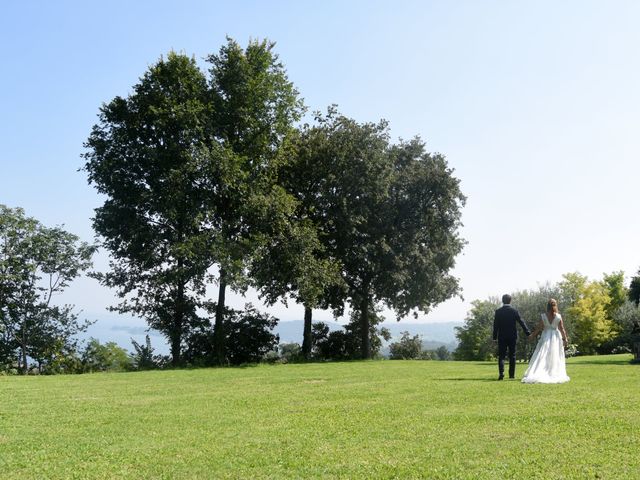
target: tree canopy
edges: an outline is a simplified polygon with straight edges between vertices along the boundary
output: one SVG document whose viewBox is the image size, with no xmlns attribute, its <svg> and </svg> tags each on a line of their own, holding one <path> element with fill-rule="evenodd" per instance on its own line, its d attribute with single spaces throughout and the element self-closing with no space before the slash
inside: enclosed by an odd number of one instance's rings
<svg viewBox="0 0 640 480">
<path fill-rule="evenodd" d="M 224 153 L 210 137 L 206 121 L 211 112 L 206 79 L 193 59 L 173 52 L 149 68 L 127 98 L 117 97 L 101 108 L 98 122 L 86 143 L 85 166 L 89 182 L 107 199 L 96 209 L 93 225 L 111 256 L 110 271 L 97 276 L 106 285 L 115 288 L 123 301 L 114 308 L 118 311 L 135 313 L 146 319 L 150 326 L 165 334 L 169 341 L 174 364 L 179 364 L 182 337 L 186 328 L 194 319 L 205 288 L 205 274 L 212 262 L 210 224 L 206 221 L 211 202 L 207 185 L 218 173 L 217 167 Z"/>
<path fill-rule="evenodd" d="M 23 374 L 29 371 L 29 357 L 36 362 L 40 370 L 46 369 L 73 350 L 77 341 L 74 335 L 85 330 L 89 323 L 79 321 L 78 314 L 74 313 L 72 305 L 58 305 L 53 302 L 54 296 L 64 291 L 68 285 L 84 271 L 91 267 L 91 259 L 96 247 L 80 241 L 78 237 L 58 227 L 45 227 L 38 220 L 26 216 L 21 208 L 12 209 L 0 204 L 0 327 L 2 338 L 2 347 L 0 351 L 0 362 L 9 365 L 15 364 Z"/>
<path fill-rule="evenodd" d="M 298 155 L 306 188 L 302 201 L 307 201 L 309 217 L 322 226 L 322 241 L 328 256 L 339 263 L 345 288 L 328 291 L 334 296 L 327 303 L 336 305 L 348 301 L 360 313 L 362 358 L 370 358 L 371 354 L 368 332 L 370 323 L 369 311 L 380 301 L 396 311 L 399 319 L 416 309 L 427 313 L 431 307 L 459 293 L 458 281 L 449 273 L 465 242 L 458 235 L 461 212 L 465 199 L 459 188 L 459 183 L 442 155 L 427 153 L 424 144 L 419 138 L 395 145 L 390 143 L 387 122 L 360 123 L 339 114 L 335 108 L 330 108 L 327 115 L 316 115 L 316 125 L 303 128 L 301 146 Z"/>
</svg>

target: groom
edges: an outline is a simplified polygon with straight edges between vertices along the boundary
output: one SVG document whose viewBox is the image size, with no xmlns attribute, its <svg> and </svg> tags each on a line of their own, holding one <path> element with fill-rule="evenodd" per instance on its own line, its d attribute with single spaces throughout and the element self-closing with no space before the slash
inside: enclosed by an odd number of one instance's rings
<svg viewBox="0 0 640 480">
<path fill-rule="evenodd" d="M 519 323 L 528 337 L 530 332 L 517 310 L 511 306 L 511 295 L 505 294 L 502 298 L 503 306 L 495 311 L 493 330 L 493 340 L 498 342 L 498 352 L 499 380 L 503 380 L 504 376 L 504 360 L 508 351 L 509 359 L 509 378 L 513 379 L 515 374 L 516 350 L 516 344 L 518 337 L 516 323 Z"/>
</svg>

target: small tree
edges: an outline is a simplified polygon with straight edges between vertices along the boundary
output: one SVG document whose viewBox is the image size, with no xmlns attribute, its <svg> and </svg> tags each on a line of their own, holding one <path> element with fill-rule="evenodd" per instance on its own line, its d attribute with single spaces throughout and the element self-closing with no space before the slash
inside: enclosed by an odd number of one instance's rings
<svg viewBox="0 0 640 480">
<path fill-rule="evenodd" d="M 75 335 L 87 329 L 89 322 L 80 322 L 71 305 L 54 305 L 53 298 L 63 292 L 69 284 L 90 266 L 95 247 L 79 241 L 78 237 L 58 227 L 50 228 L 43 226 L 35 219 L 26 217 L 22 208 L 12 209 L 0 204 L 0 326 L 3 342 L 0 352 L 4 364 L 15 364 L 24 375 L 29 371 L 29 358 L 34 359 L 42 372 L 50 363 L 74 350 L 76 342 Z"/>
<path fill-rule="evenodd" d="M 227 359 L 230 364 L 235 365 L 259 362 L 270 351 L 276 349 L 279 341 L 279 336 L 272 333 L 279 320 L 273 316 L 260 312 L 250 304 L 246 304 L 244 312 L 238 312 L 226 319 L 225 330 L 227 332 L 226 345 Z"/>
<path fill-rule="evenodd" d="M 152 347 L 149 335 L 145 335 L 145 344 L 141 344 L 132 339 L 131 340 L 134 351 L 130 355 L 131 368 L 135 370 L 149 370 L 157 368 L 162 364 L 161 357 L 154 354 L 154 348 Z"/>
<path fill-rule="evenodd" d="M 131 360 L 126 350 L 118 345 L 114 342 L 108 342 L 102 345 L 99 340 L 91 337 L 82 355 L 82 359 L 83 371 L 88 372 L 125 371 L 131 369 Z"/>
<path fill-rule="evenodd" d="M 455 360 L 489 360 L 495 353 L 495 347 L 492 341 L 492 333 L 495 310 L 499 307 L 500 303 L 495 297 L 484 301 L 476 300 L 472 302 L 472 309 L 468 314 L 463 327 L 456 327 L 456 336 L 459 343 L 457 348 L 454 353 Z"/>
<path fill-rule="evenodd" d="M 422 342 L 420 334 L 411 337 L 408 331 L 404 331 L 399 341 L 390 344 L 390 359 L 400 359 L 404 360 L 409 359 L 416 359 L 421 358 L 422 352 Z"/>
<path fill-rule="evenodd" d="M 584 276 L 577 273 L 570 273 L 563 276 L 564 280 L 560 284 L 561 289 L 570 293 L 572 300 L 569 306 L 565 309 L 566 315 L 572 324 L 574 338 L 570 340 L 576 344 L 579 351 L 584 354 L 594 354 L 600 345 L 612 339 L 615 334 L 613 321 L 607 317 L 607 308 L 611 301 L 606 286 L 601 282 L 590 281 Z"/>
<path fill-rule="evenodd" d="M 435 354 L 436 354 L 438 360 L 443 361 L 451 360 L 452 355 L 449 351 L 446 346 L 442 345 L 435 350 Z"/>
<path fill-rule="evenodd" d="M 606 309 L 607 317 L 611 320 L 613 320 L 616 311 L 624 305 L 628 298 L 628 290 L 624 283 L 624 272 L 621 271 L 603 275 L 603 283 L 607 291 L 610 301 Z"/>
<path fill-rule="evenodd" d="M 224 364 L 239 365 L 239 364 L 260 362 L 267 353 L 276 350 L 279 342 L 279 336 L 271 331 L 277 326 L 278 319 L 265 313 L 261 313 L 252 304 L 246 304 L 243 311 L 234 310 L 226 307 L 223 316 L 225 322 L 224 329 L 227 336 L 224 340 L 225 344 L 225 359 Z M 200 323 L 192 330 L 185 340 L 185 360 L 192 365 L 220 365 L 213 339 L 215 328 L 209 319 L 201 319 Z M 217 305 L 209 302 L 206 306 L 208 312 L 214 315 L 217 310 Z"/>
<path fill-rule="evenodd" d="M 288 343 L 280 344 L 279 347 L 280 358 L 285 362 L 290 362 L 298 360 L 302 357 L 302 350 L 300 344 L 294 342 L 292 343 Z"/>
</svg>

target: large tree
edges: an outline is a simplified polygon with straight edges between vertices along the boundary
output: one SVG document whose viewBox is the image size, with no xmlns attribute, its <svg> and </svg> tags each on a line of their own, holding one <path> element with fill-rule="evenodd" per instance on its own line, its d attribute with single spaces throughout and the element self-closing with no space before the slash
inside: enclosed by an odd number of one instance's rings
<svg viewBox="0 0 640 480">
<path fill-rule="evenodd" d="M 308 360 L 312 353 L 312 316 L 314 308 L 331 309 L 337 317 L 344 313 L 345 290 L 341 275 L 341 265 L 323 242 L 330 226 L 318 208 L 323 194 L 322 183 L 327 174 L 326 165 L 313 160 L 323 140 L 313 129 L 303 128 L 295 138 L 290 160 L 280 171 L 278 181 L 295 199 L 295 207 L 291 215 L 271 237 L 271 242 L 264 245 L 252 263 L 251 275 L 262 299 L 269 305 L 281 300 L 286 304 L 289 296 L 304 307 L 303 339 L 301 353 Z"/>
<path fill-rule="evenodd" d="M 218 53 L 207 58 L 211 65 L 209 91 L 212 108 L 210 120 L 211 130 L 231 159 L 219 188 L 210 192 L 216 207 L 214 223 L 217 231 L 214 245 L 215 257 L 218 268 L 218 294 L 214 333 L 214 346 L 218 363 L 225 362 L 225 337 L 223 316 L 225 309 L 226 287 L 242 292 L 249 284 L 247 272 L 251 262 L 275 237 L 288 229 L 288 222 L 295 209 L 295 199 L 277 182 L 279 169 L 290 160 L 290 138 L 294 131 L 294 124 L 302 114 L 303 106 L 296 89 L 288 79 L 284 68 L 274 51 L 274 43 L 267 41 L 253 41 L 244 49 L 231 38 Z"/>
<path fill-rule="evenodd" d="M 242 292 L 249 284 L 246 273 L 252 257 L 294 208 L 293 198 L 276 182 L 279 167 L 289 158 L 287 139 L 302 111 L 302 103 L 273 50 L 274 44 L 267 41 L 251 41 L 245 50 L 229 38 L 217 55 L 211 55 L 209 77 L 199 69 L 194 59 L 172 53 L 151 67 L 127 98 L 117 97 L 101 109 L 100 119 L 87 142 L 86 167 L 90 182 L 108 198 L 96 212 L 94 226 L 112 255 L 111 271 L 101 276 L 103 283 L 116 288 L 124 301 L 115 309 L 139 314 L 169 338 L 174 364 L 180 364 L 180 349 L 185 330 L 192 324 L 200 322 L 197 315 L 212 267 L 216 267 L 218 291 L 214 341 L 218 363 L 225 363 L 223 314 L 227 287 Z"/>
<path fill-rule="evenodd" d="M 53 297 L 63 292 L 70 282 L 91 266 L 91 259 L 96 247 L 80 241 L 78 237 L 58 227 L 45 227 L 35 219 L 26 216 L 22 208 L 12 209 L 0 204 L 0 326 L 3 338 L 2 354 L 5 362 L 16 363 L 23 374 L 29 370 L 28 358 L 35 360 L 41 369 L 75 348 L 75 335 L 85 330 L 89 323 L 79 321 L 71 305 L 55 305 Z"/>
<path fill-rule="evenodd" d="M 317 115 L 317 124 L 306 129 L 303 134 L 308 146 L 300 155 L 305 155 L 311 177 L 305 182 L 313 186 L 313 219 L 324 226 L 322 240 L 329 256 L 340 263 L 345 290 L 343 295 L 359 313 L 362 358 L 371 358 L 369 311 L 381 301 L 394 310 L 400 319 L 415 309 L 427 312 L 433 306 L 458 293 L 458 281 L 449 274 L 456 256 L 461 250 L 464 242 L 459 238 L 460 209 L 465 200 L 459 189 L 459 183 L 441 155 L 427 153 L 423 141 L 416 139 L 396 145 L 390 144 L 387 122 L 361 124 L 338 114 L 332 107 L 326 116 Z"/>
<path fill-rule="evenodd" d="M 205 274 L 211 264 L 212 230 L 208 217 L 211 210 L 210 187 L 226 157 L 222 149 L 214 140 L 208 125 L 212 110 L 206 78 L 193 59 L 176 53 L 170 53 L 149 68 L 127 97 L 116 97 L 100 109 L 99 120 L 86 143 L 87 148 L 85 169 L 89 180 L 105 198 L 104 204 L 96 209 L 93 225 L 111 255 L 110 271 L 99 276 L 103 284 L 116 288 L 122 302 L 113 309 L 122 312 L 132 312 L 145 318 L 150 326 L 162 332 L 169 339 L 173 364 L 180 364 L 181 344 L 185 331 L 193 320 L 205 288 Z"/>
</svg>

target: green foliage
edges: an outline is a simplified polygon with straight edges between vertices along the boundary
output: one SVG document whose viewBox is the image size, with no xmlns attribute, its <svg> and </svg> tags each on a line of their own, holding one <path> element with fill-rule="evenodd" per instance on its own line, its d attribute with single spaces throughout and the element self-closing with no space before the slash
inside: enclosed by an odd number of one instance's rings
<svg viewBox="0 0 640 480">
<path fill-rule="evenodd" d="M 323 360 L 349 360 L 362 358 L 361 328 L 362 324 L 359 311 L 352 309 L 349 322 L 345 325 L 344 329 L 330 332 L 328 326 L 322 322 L 314 323 L 312 332 L 313 342 L 313 353 L 315 358 Z M 377 312 L 371 309 L 368 314 L 370 320 L 368 331 L 368 340 L 373 356 L 378 356 L 383 340 L 388 341 L 391 337 L 389 329 L 376 327 L 385 319 Z"/>
<path fill-rule="evenodd" d="M 167 362 L 165 356 L 154 354 L 154 348 L 152 347 L 149 335 L 145 335 L 145 344 L 140 344 L 131 338 L 131 340 L 134 351 L 129 355 L 130 359 L 130 367 L 134 370 L 150 370 L 164 367 Z"/>
<path fill-rule="evenodd" d="M 82 367 L 84 372 L 117 372 L 131 370 L 132 362 L 127 351 L 113 342 L 108 342 L 102 345 L 98 339 L 91 338 L 83 352 L 81 357 Z"/>
<path fill-rule="evenodd" d="M 361 352 L 364 358 L 369 358 L 373 351 L 368 341 L 369 319 L 368 312 L 381 302 L 395 310 L 400 319 L 415 309 L 427 311 L 433 306 L 458 293 L 458 282 L 449 273 L 464 243 L 456 232 L 460 224 L 460 209 L 465 200 L 459 189 L 458 181 L 442 156 L 427 153 L 423 142 L 419 139 L 397 145 L 390 144 L 387 122 L 361 124 L 339 114 L 331 107 L 326 116 L 316 115 L 316 125 L 303 127 L 298 144 L 296 177 L 304 187 L 298 194 L 313 222 L 322 225 L 322 241 L 328 256 L 340 263 L 344 288 L 334 288 L 324 293 L 329 305 L 341 305 L 349 299 L 353 309 L 360 311 Z"/>
<path fill-rule="evenodd" d="M 89 322 L 80 322 L 71 305 L 55 305 L 52 300 L 66 289 L 69 283 L 91 266 L 91 260 L 95 247 L 79 241 L 78 237 L 58 227 L 49 228 L 42 225 L 35 219 L 27 217 L 21 208 L 12 209 L 0 204 L 0 333 L 2 342 L 0 348 L 0 363 L 27 373 L 29 369 L 29 358 L 35 362 L 39 371 L 43 373 L 63 368 L 65 358 L 75 349 L 74 335 L 87 329 Z"/>
<path fill-rule="evenodd" d="M 267 353 L 277 348 L 279 337 L 271 332 L 278 323 L 278 319 L 265 313 L 261 313 L 250 304 L 246 304 L 244 312 L 234 312 L 235 314 L 225 318 L 226 346 L 227 362 L 233 365 L 260 362 Z"/>
<path fill-rule="evenodd" d="M 602 282 L 589 281 L 586 277 L 576 273 L 570 273 L 563 276 L 563 280 L 559 285 L 563 292 L 570 292 L 571 303 L 565 308 L 564 312 L 568 322 L 572 325 L 573 334 L 570 340 L 578 345 L 579 351 L 583 354 L 593 354 L 600 345 L 614 337 L 614 325 L 607 315 L 607 307 L 611 302 L 606 285 Z"/>
<path fill-rule="evenodd" d="M 497 299 L 493 298 L 485 301 L 476 300 L 472 302 L 472 308 L 467 317 L 462 327 L 456 327 L 456 336 L 458 340 L 458 346 L 454 354 L 455 360 L 488 360 L 495 356 L 496 352 L 496 348 L 492 341 L 492 333 L 495 310 L 499 307 L 500 303 Z"/>
<path fill-rule="evenodd" d="M 216 204 L 214 220 L 217 229 L 213 247 L 219 267 L 218 298 L 213 341 L 218 363 L 223 363 L 225 358 L 225 339 L 229 337 L 224 331 L 225 288 L 229 286 L 236 291 L 243 291 L 250 281 L 247 275 L 252 261 L 264 254 L 265 246 L 276 242 L 289 234 L 305 242 L 307 234 L 291 224 L 295 208 L 294 198 L 277 182 L 279 170 L 290 160 L 290 136 L 294 133 L 293 124 L 301 117 L 303 105 L 294 86 L 288 79 L 284 67 L 273 50 L 275 44 L 268 41 L 251 41 L 244 51 L 235 41 L 229 38 L 218 54 L 209 56 L 210 70 L 210 95 L 213 114 L 211 120 L 213 134 L 232 160 L 225 168 L 225 175 L 210 192 Z M 254 279 L 260 288 L 264 279 L 254 272 Z"/>
<path fill-rule="evenodd" d="M 640 305 L 640 269 L 637 275 L 631 279 L 628 291 L 628 298 L 638 306 Z"/>
<path fill-rule="evenodd" d="M 452 358 L 453 357 L 445 345 L 439 347 L 435 350 L 435 354 L 438 360 L 443 361 L 451 360 Z"/>
<path fill-rule="evenodd" d="M 235 365 L 260 362 L 268 353 L 277 349 L 279 337 L 271 332 L 278 323 L 278 319 L 258 311 L 252 304 L 246 304 L 245 309 L 241 311 L 225 308 L 224 317 L 225 347 L 225 364 Z M 185 361 L 192 366 L 209 366 L 219 364 L 214 341 L 214 329 L 211 321 L 207 319 L 202 319 L 197 327 L 191 330 L 185 338 Z M 217 311 L 217 304 L 207 304 L 207 310 L 211 313 Z"/>
<path fill-rule="evenodd" d="M 98 276 L 105 285 L 116 288 L 123 301 L 115 309 L 122 312 L 132 312 L 145 318 L 151 327 L 163 333 L 170 341 L 174 366 L 181 363 L 181 348 L 184 335 L 199 324 L 196 310 L 202 305 L 211 266 L 217 265 L 219 294 L 213 341 L 219 363 L 224 361 L 224 305 L 226 287 L 243 292 L 249 283 L 246 273 L 251 258 L 272 234 L 286 229 L 289 214 L 295 208 L 293 198 L 276 183 L 278 169 L 290 158 L 287 145 L 293 122 L 300 118 L 302 105 L 270 43 L 251 41 L 245 51 L 229 38 L 218 54 L 207 57 L 211 67 L 208 76 L 199 69 L 195 59 L 173 52 L 149 68 L 127 98 L 118 97 L 101 108 L 100 121 L 87 141 L 86 166 L 89 182 L 108 198 L 96 211 L 94 227 L 113 257 L 109 272 Z"/>
<path fill-rule="evenodd" d="M 605 342 L 597 348 L 598 353 L 607 354 L 617 351 L 632 351 L 636 335 L 633 329 L 640 325 L 640 309 L 631 301 L 628 300 L 613 313 L 613 329 L 616 333 L 614 337 Z"/>
<path fill-rule="evenodd" d="M 399 340 L 399 341 L 391 343 L 389 347 L 390 349 L 390 359 L 395 360 L 400 360 L 417 359 L 421 358 L 422 352 L 422 342 L 420 334 L 412 337 L 408 331 L 403 331 Z"/>
<path fill-rule="evenodd" d="M 518 309 L 522 318 L 532 331 L 539 321 L 549 298 L 555 298 L 558 302 L 573 354 L 611 353 L 617 348 L 630 347 L 632 326 L 637 317 L 636 308 L 626 300 L 627 292 L 624 286 L 624 277 L 622 272 L 615 272 L 611 274 L 605 274 L 602 281 L 591 281 L 586 277 L 578 273 L 565 274 L 562 281 L 554 285 L 541 285 L 538 289 L 513 292 L 513 306 Z M 475 300 L 463 327 L 458 327 L 456 335 L 460 344 L 453 356 L 458 360 L 489 360 L 495 353 L 495 348 L 490 342 L 494 311 L 499 305 L 498 299 L 492 298 L 487 301 Z M 517 347 L 517 359 L 527 360 L 535 347 L 534 343 L 528 342 L 524 335 L 520 335 Z"/>
<path fill-rule="evenodd" d="M 180 344 L 185 331 L 195 319 L 195 312 L 204 291 L 206 270 L 211 264 L 210 232 L 204 217 L 211 208 L 207 181 L 219 177 L 218 167 L 225 155 L 212 140 L 206 121 L 211 114 L 206 79 L 197 66 L 195 59 L 171 52 L 148 69 L 127 98 L 117 97 L 101 108 L 98 122 L 86 143 L 85 166 L 89 182 L 106 198 L 103 205 L 96 209 L 93 226 L 112 258 L 109 273 L 96 275 L 105 285 L 115 288 L 123 301 L 114 309 L 121 312 L 131 312 L 146 319 L 150 326 L 164 334 L 169 339 L 174 365 L 180 364 Z"/>
<path fill-rule="evenodd" d="M 283 363 L 287 363 L 299 361 L 303 359 L 302 350 L 301 345 L 297 343 L 285 343 L 279 345 L 279 358 Z"/>
<path fill-rule="evenodd" d="M 484 480 L 497 478 L 582 480 L 588 478 L 635 479 L 640 468 L 636 436 L 640 426 L 637 403 L 640 368 L 628 364 L 631 355 L 571 358 L 566 365 L 571 382 L 561 385 L 523 385 L 518 382 L 496 382 L 494 363 L 392 361 L 281 365 L 261 365 L 254 368 L 180 370 L 47 378 L 2 378 L 0 428 L 2 435 L 2 476 L 11 479 L 65 479 L 218 478 L 275 479 L 382 478 Z M 33 459 L 46 451 L 46 462 Z"/>
<path fill-rule="evenodd" d="M 628 291 L 624 283 L 624 272 L 620 271 L 603 275 L 603 283 L 607 291 L 610 301 L 610 302 L 607 306 L 607 316 L 609 319 L 613 319 L 615 312 L 624 305 L 628 297 Z"/>
</svg>

